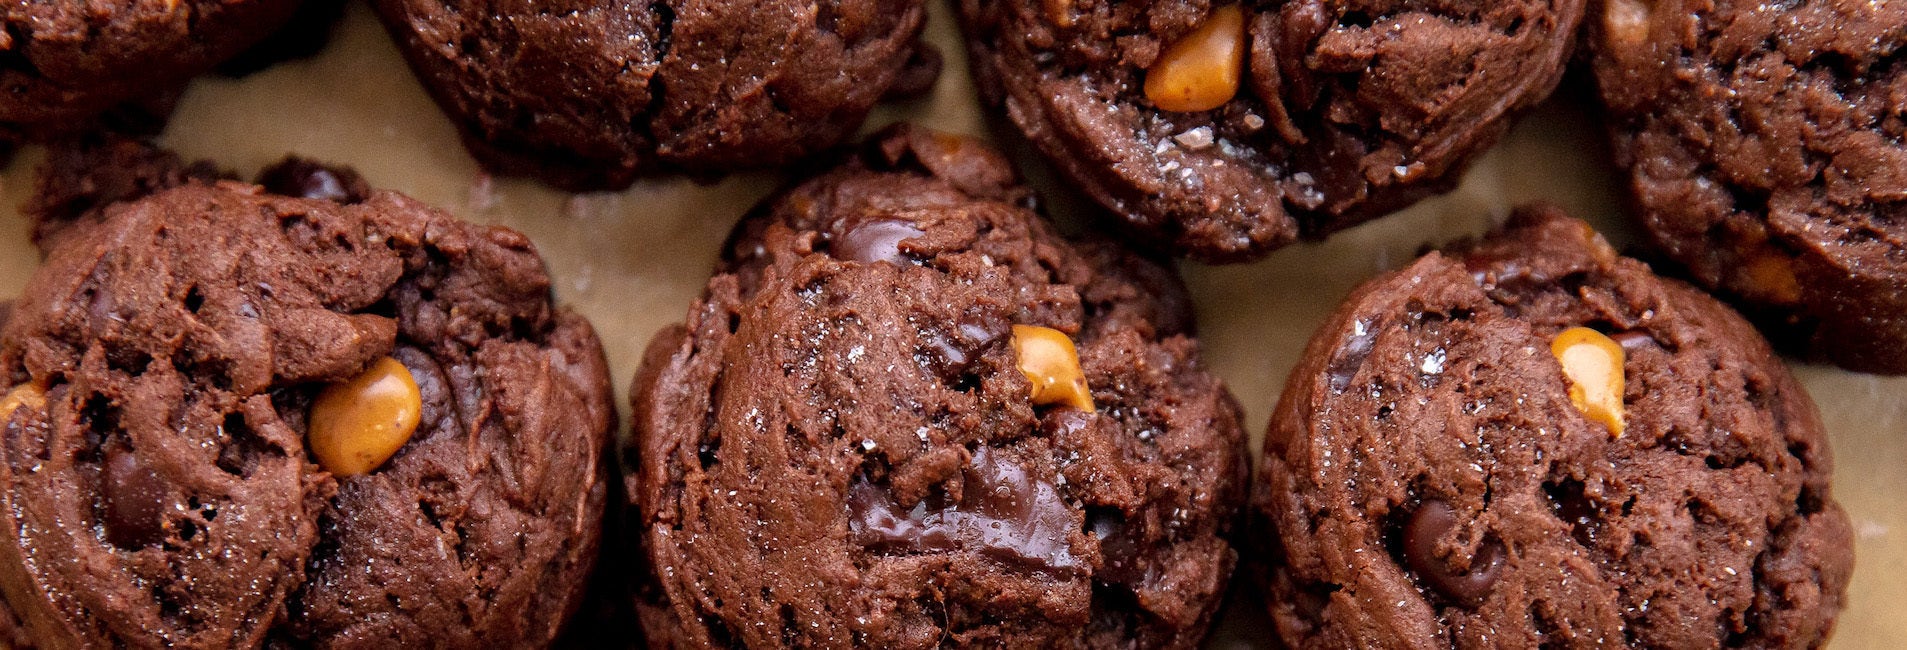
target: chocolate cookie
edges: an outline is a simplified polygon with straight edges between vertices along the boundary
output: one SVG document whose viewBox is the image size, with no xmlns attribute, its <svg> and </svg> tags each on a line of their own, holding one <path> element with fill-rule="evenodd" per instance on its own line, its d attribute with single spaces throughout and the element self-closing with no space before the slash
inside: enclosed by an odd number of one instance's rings
<svg viewBox="0 0 1907 650">
<path fill-rule="evenodd" d="M 1663 253 L 1687 269 L 1697 282 L 1738 302 L 1776 338 L 1853 370 L 1907 374 L 1907 172 L 1907 66 L 1899 63 L 1907 49 L 1907 3 L 1847 0 L 1795 3 L 1609 0 L 1594 23 L 1595 67 L 1620 162 L 1625 166 L 1643 225 Z"/>
<path fill-rule="evenodd" d="M 462 129 L 471 152 L 489 168 L 504 173 L 536 175 L 566 190 L 626 188 L 638 175 L 664 170 L 706 174 L 779 165 L 836 143 L 853 133 L 873 104 L 905 77 L 920 91 L 931 81 L 939 60 L 917 40 L 924 20 L 923 0 L 674 0 L 639 3 L 525 3 L 506 6 L 468 0 L 375 0 L 376 7 L 425 87 Z"/>
<path fill-rule="evenodd" d="M 145 130 L 164 118 L 179 87 L 188 79 L 245 50 L 285 23 L 299 6 L 299 0 L 101 0 L 78 3 L 67 0 L 19 0 L 9 4 L 0 27 L 0 107 L 0 141 L 35 139 L 96 125 L 104 114 L 109 122 L 130 119 L 143 124 L 115 126 Z"/>
<path fill-rule="evenodd" d="M 106 207 L 191 183 L 210 184 L 221 179 L 236 179 L 234 175 L 207 161 L 188 162 L 172 151 L 163 150 L 142 139 L 109 132 L 94 132 L 50 142 L 32 192 L 22 210 L 33 226 L 32 239 L 44 251 L 56 246 L 53 240 L 68 227 L 83 222 L 97 223 L 104 218 Z"/>
<path fill-rule="evenodd" d="M 23 636 L 45 647 L 258 647 L 263 644 L 326 647 L 539 647 L 550 643 L 575 607 L 596 559 L 608 475 L 605 452 L 614 419 L 602 349 L 587 321 L 551 305 L 550 281 L 531 243 L 514 231 L 473 226 L 392 192 L 343 197 L 351 203 L 275 195 L 251 184 L 191 180 L 149 196 L 111 204 L 62 228 L 0 335 L 0 368 L 10 389 L 0 411 L 0 566 L 0 640 L 16 621 Z M 321 187 L 345 174 L 289 163 L 274 175 L 286 187 Z"/>
<path fill-rule="evenodd" d="M 1084 3 L 1071 0 L 961 0 L 977 80 L 984 94 L 1068 177 L 1139 233 L 1174 252 L 1210 261 L 1247 261 L 1302 237 L 1316 238 L 1393 211 L 1454 185 L 1468 161 L 1502 136 L 1514 115 L 1546 98 L 1560 80 L 1584 6 L 1583 0 L 1464 1 L 1431 3 L 1368 0 L 1219 3 L 1191 0 Z"/>
<path fill-rule="evenodd" d="M 347 0 L 300 0 L 298 8 L 279 30 L 246 50 L 216 66 L 216 72 L 227 77 L 241 78 L 266 69 L 279 63 L 313 57 L 329 45 L 346 8 Z"/>
<path fill-rule="evenodd" d="M 661 332 L 649 348 L 633 393 L 636 423 L 628 486 L 649 568 L 638 580 L 637 608 L 654 647 L 1197 647 L 1228 582 L 1236 555 L 1227 541 L 1244 497 L 1245 460 L 1238 408 L 1220 380 L 1201 366 L 1183 289 L 1173 272 L 1104 243 L 1068 243 L 1026 206 L 1031 198 L 1000 155 L 973 141 L 902 126 L 875 138 L 853 158 L 764 204 L 741 224 L 688 322 Z"/>
<path fill-rule="evenodd" d="M 1823 644 L 1840 609 L 1852 566 L 1850 522 L 1830 495 L 1830 454 L 1816 407 L 1756 332 L 1735 313 L 1690 286 L 1658 278 L 1637 261 L 1621 258 L 1583 223 L 1541 209 L 1521 212 L 1504 230 L 1479 243 L 1433 254 L 1358 288 L 1312 340 L 1274 413 L 1254 503 L 1273 541 L 1266 587 L 1279 634 L 1294 647 L 1809 647 Z"/>
</svg>

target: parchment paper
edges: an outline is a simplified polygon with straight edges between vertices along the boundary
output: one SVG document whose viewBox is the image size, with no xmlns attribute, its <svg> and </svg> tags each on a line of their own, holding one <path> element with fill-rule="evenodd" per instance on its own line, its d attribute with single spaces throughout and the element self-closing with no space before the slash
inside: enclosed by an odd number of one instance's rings
<svg viewBox="0 0 1907 650">
<path fill-rule="evenodd" d="M 402 191 L 476 222 L 504 224 L 529 234 L 549 261 L 559 298 L 590 316 L 606 345 L 621 397 L 652 332 L 686 315 L 732 222 L 781 181 L 770 173 L 739 175 L 708 186 L 681 179 L 648 180 L 623 193 L 570 196 L 526 180 L 489 178 L 464 152 L 448 119 L 429 101 L 366 6 L 353 4 L 330 47 L 314 59 L 284 64 L 240 81 L 209 77 L 193 84 L 161 142 L 189 157 L 211 159 L 248 175 L 289 152 L 355 166 L 376 186 Z M 1321 243 L 1291 247 L 1255 264 L 1223 267 L 1182 266 L 1197 301 L 1205 356 L 1244 404 L 1255 448 L 1280 389 L 1314 327 L 1356 283 L 1409 261 L 1423 246 L 1483 231 L 1521 201 L 1549 200 L 1592 222 L 1620 247 L 1631 241 L 1606 151 L 1580 89 L 1567 88 L 1473 167 L 1458 191 Z M 1900 502 L 1907 484 L 1907 379 L 1876 378 L 1824 367 L 1794 366 L 1822 410 L 1836 457 L 1835 494 L 1852 516 L 1857 538 L 1856 575 L 1835 635 L 1837 648 L 1887 648 L 1907 645 L 1907 509 Z M 945 130 L 989 137 L 1015 153 L 1062 223 L 1091 225 L 1090 209 L 981 110 L 974 98 L 950 3 L 935 2 L 929 32 L 949 64 L 931 97 L 876 113 L 868 128 L 901 119 Z M 38 259 L 16 208 L 26 197 L 42 153 L 29 147 L 0 177 L 0 297 L 17 295 Z M 1212 643 L 1215 648 L 1272 647 L 1260 602 L 1241 584 Z"/>
</svg>

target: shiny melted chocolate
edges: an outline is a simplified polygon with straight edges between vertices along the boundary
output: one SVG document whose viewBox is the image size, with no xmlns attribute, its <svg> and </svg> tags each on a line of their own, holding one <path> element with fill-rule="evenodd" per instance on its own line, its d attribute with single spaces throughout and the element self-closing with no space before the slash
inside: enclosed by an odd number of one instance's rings
<svg viewBox="0 0 1907 650">
<path fill-rule="evenodd" d="M 874 219 L 857 224 L 839 237 L 833 244 L 834 256 L 841 259 L 865 263 L 885 262 L 895 264 L 905 264 L 910 260 L 900 249 L 900 243 L 905 240 L 923 236 L 924 232 L 914 226 L 912 222 L 893 219 Z"/>
<path fill-rule="evenodd" d="M 123 549 L 134 550 L 161 543 L 165 538 L 164 514 L 168 504 L 170 491 L 167 482 L 129 450 L 113 446 L 105 452 L 100 495 L 103 507 L 103 525 L 108 541 Z"/>
<path fill-rule="evenodd" d="M 1080 569 L 1081 561 L 1071 553 L 1070 536 L 1077 527 L 1074 510 L 1064 500 L 1052 482 L 1033 476 L 1013 461 L 982 446 L 963 470 L 964 483 L 958 503 L 936 493 L 907 510 L 901 508 L 886 487 L 863 480 L 851 487 L 848 500 L 850 528 L 855 542 L 884 553 L 976 552 L 1000 561 L 1034 570 L 1068 574 Z"/>
<path fill-rule="evenodd" d="M 1501 544 L 1493 540 L 1482 545 L 1474 558 L 1470 558 L 1468 570 L 1460 571 L 1436 552 L 1439 541 L 1459 526 L 1456 509 L 1443 500 L 1427 499 L 1413 512 L 1404 531 L 1403 553 L 1408 565 L 1433 589 L 1467 607 L 1475 607 L 1486 599 L 1503 572 L 1505 561 L 1505 550 Z"/>
</svg>

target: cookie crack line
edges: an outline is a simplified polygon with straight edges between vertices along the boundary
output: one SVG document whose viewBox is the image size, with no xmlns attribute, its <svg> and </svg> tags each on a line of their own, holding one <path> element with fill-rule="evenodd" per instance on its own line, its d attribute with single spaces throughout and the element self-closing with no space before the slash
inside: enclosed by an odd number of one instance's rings
<svg viewBox="0 0 1907 650">
<path fill-rule="evenodd" d="M 685 323 L 655 338 L 635 383 L 632 499 L 650 564 L 629 579 L 656 594 L 636 605 L 661 643 L 917 645 L 928 638 L 997 638 L 1008 646 L 1079 643 L 1091 638 L 1149 647 L 1192 647 L 1201 639 L 1231 572 L 1230 536 L 1245 477 L 1238 414 L 1219 382 L 1198 365 L 1180 285 L 1170 272 L 1117 249 L 1065 241 L 1033 213 L 1003 157 L 976 142 L 903 125 L 815 167 L 809 177 L 766 201 L 735 229 L 723 260 Z M 1024 626 L 1001 626 L 1000 619 L 1037 612 Z M 1171 404 L 1176 417 L 1157 413 L 1140 402 Z"/>
<path fill-rule="evenodd" d="M 252 645 L 264 639 L 350 638 L 372 617 L 378 636 L 394 643 L 476 647 L 480 637 L 511 644 L 544 645 L 560 630 L 592 565 L 606 489 L 601 458 L 615 422 L 601 348 L 587 322 L 553 304 L 543 264 L 527 240 L 510 231 L 472 226 L 401 196 L 362 189 L 355 174 L 294 160 L 260 175 L 268 188 L 193 177 L 179 158 L 104 147 L 81 152 L 134 165 L 51 166 L 40 188 L 56 197 L 89 196 L 98 202 L 35 201 L 60 226 L 43 241 L 49 252 L 22 305 L 9 316 L 0 361 L 8 370 L 35 369 L 55 399 L 28 411 L 2 405 L 14 455 L 37 443 L 76 464 L 0 473 L 6 491 L 36 506 L 14 511 L 9 527 L 38 532 L 0 545 L 0 573 L 51 586 L 37 592 L 0 579 L 8 606 L 32 608 L 25 630 L 50 644 L 150 643 Z M 104 480 L 78 482 L 78 491 L 34 487 L 96 470 Z M 472 598 L 526 603 L 524 609 L 470 608 Z M 130 195 L 71 193 L 66 186 L 133 189 Z M 78 498 L 79 515 L 46 521 Z M 105 573 L 72 571 L 75 562 L 118 569 Z M 455 579 L 419 581 L 430 570 Z"/>
<path fill-rule="evenodd" d="M 658 143 L 663 141 L 663 135 L 655 130 L 653 119 L 667 103 L 668 82 L 653 73 L 649 80 L 650 98 L 639 115 L 632 117 L 631 129 L 644 134 L 650 142 Z M 666 1 L 650 2 L 650 9 L 657 16 L 656 73 L 660 72 L 664 64 L 673 53 L 674 43 L 673 29 L 677 17 L 674 8 Z"/>
</svg>

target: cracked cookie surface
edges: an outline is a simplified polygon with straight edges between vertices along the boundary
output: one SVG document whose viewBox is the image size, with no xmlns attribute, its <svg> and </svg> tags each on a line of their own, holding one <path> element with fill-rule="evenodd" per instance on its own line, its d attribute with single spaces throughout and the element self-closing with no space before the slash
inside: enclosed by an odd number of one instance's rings
<svg viewBox="0 0 1907 650">
<path fill-rule="evenodd" d="M 144 130 L 164 118 L 182 83 L 252 46 L 288 20 L 299 5 L 299 0 L 177 0 L 163 3 L 135 0 L 19 0 L 0 13 L 0 90 L 0 140 L 36 139 L 95 125 L 103 115 L 109 124 Z"/>
<path fill-rule="evenodd" d="M 1907 189 L 1907 8 L 1907 2 L 1851 0 L 1792 2 L 1607 0 L 1599 4 L 1590 42 L 1603 101 L 1614 121 L 1611 132 L 1643 225 L 1661 252 L 1688 271 L 1699 284 L 1729 297 L 1765 327 L 1771 338 L 1848 368 L 1864 372 L 1907 373 Z"/>
<path fill-rule="evenodd" d="M 634 388 L 635 444 L 625 464 L 648 570 L 637 578 L 637 608 L 655 647 L 1175 647 L 1198 647 L 1227 584 L 1236 555 L 1228 541 L 1242 503 L 1246 468 L 1238 408 L 1218 378 L 1201 366 L 1184 289 L 1173 272 L 1103 242 L 1067 242 L 1036 215 L 1004 158 L 973 141 L 902 126 L 875 138 L 845 162 L 767 202 L 740 225 L 687 323 L 667 329 L 652 342 Z M 1091 395 L 1035 398 L 1029 378 L 1070 362 Z M 1036 354 L 1032 339 L 1075 341 L 1077 356 Z"/>
<path fill-rule="evenodd" d="M 1070 0 L 961 0 L 976 80 L 982 91 L 1065 175 L 1135 230 L 1169 251 L 1211 261 L 1246 261 L 1301 238 L 1315 238 L 1378 217 L 1453 186 L 1469 160 L 1500 138 L 1515 115 L 1547 97 L 1561 77 L 1584 9 L 1583 0 L 1397 2 L 1384 0 L 1215 2 L 1184 0 L 1093 3 Z M 1244 23 L 1230 38 L 1240 41 L 1229 98 L 1210 110 L 1163 110 L 1150 82 L 1177 44 L 1214 18 L 1242 7 Z M 1224 65 L 1199 66 L 1192 85 L 1208 87 Z"/>
<path fill-rule="evenodd" d="M 1807 647 L 1823 645 L 1842 604 L 1854 553 L 1849 521 L 1830 495 L 1830 453 L 1813 402 L 1748 323 L 1712 298 L 1617 255 L 1582 223 L 1540 208 L 1519 213 L 1505 230 L 1482 241 L 1437 252 L 1358 288 L 1313 338 L 1273 416 L 1254 502 L 1266 548 L 1265 588 L 1280 636 L 1293 647 Z M 1552 342 L 1577 338 L 1587 326 L 1622 350 L 1621 427 L 1587 413 L 1570 388 L 1581 368 L 1563 368 Z"/>
<path fill-rule="evenodd" d="M 551 642 L 575 605 L 594 564 L 608 477 L 604 456 L 614 418 L 602 349 L 587 321 L 552 305 L 549 280 L 531 243 L 514 231 L 470 225 L 393 192 L 366 192 L 354 175 L 296 161 L 273 168 L 268 185 L 318 199 L 273 195 L 260 187 L 163 170 L 171 157 L 147 156 L 131 181 L 79 185 L 117 190 L 64 206 L 100 202 L 50 236 L 47 257 L 0 331 L 0 369 L 12 389 L 30 397 L 0 417 L 0 594 L 7 606 L 0 627 L 45 647 L 252 647 L 284 643 L 325 647 L 539 647 Z M 392 358 L 415 380 L 420 423 L 397 454 L 369 473 L 339 479 L 317 467 L 305 447 L 309 412 L 320 391 Z"/>
<path fill-rule="evenodd" d="M 922 0 L 830 0 L 809 3 L 780 0 L 673 0 L 653 3 L 565 2 L 499 2 L 492 0 L 379 0 L 374 3 L 419 79 L 463 130 L 468 147 L 487 167 L 507 173 L 534 174 L 567 190 L 626 188 L 638 175 L 666 170 L 706 174 L 784 164 L 837 143 L 854 132 L 872 105 L 890 91 L 925 91 L 938 69 L 938 55 L 918 42 L 926 11 Z"/>
</svg>

